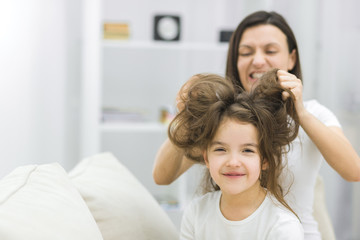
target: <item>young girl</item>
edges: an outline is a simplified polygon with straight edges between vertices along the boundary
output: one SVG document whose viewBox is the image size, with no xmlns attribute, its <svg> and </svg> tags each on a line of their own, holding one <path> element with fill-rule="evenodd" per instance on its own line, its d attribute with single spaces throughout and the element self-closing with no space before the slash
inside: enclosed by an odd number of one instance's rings
<svg viewBox="0 0 360 240">
<path fill-rule="evenodd" d="M 239 95 L 230 82 L 217 75 L 196 75 L 185 85 L 187 94 L 182 97 L 182 109 L 169 126 L 169 138 L 172 143 L 184 151 L 187 157 L 200 163 L 206 164 L 209 174 L 205 182 L 208 193 L 193 201 L 184 213 L 181 228 L 181 239 L 229 239 L 303 239 L 304 235 L 302 226 L 296 214 L 284 200 L 284 190 L 280 187 L 279 180 L 280 173 L 286 164 L 282 163 L 283 156 L 286 152 L 291 141 L 296 138 L 299 126 L 294 104 L 293 94 L 286 89 L 290 96 L 285 101 L 281 98 L 283 90 L 277 80 L 277 70 L 273 70 L 263 75 L 256 88 L 249 93 L 244 91 Z"/>
</svg>

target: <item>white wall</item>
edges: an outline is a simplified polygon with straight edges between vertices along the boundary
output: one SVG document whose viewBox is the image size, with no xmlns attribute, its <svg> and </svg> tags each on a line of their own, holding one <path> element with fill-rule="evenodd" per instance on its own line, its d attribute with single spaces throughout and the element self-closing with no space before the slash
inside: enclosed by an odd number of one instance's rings
<svg viewBox="0 0 360 240">
<path fill-rule="evenodd" d="M 29 0 L 13 0 L 11 1 L 0 1 L 0 95 L 0 111 L 2 117 L 0 121 L 0 147 L 1 151 L 0 166 L 0 177 L 8 173 L 16 166 L 33 163 L 59 162 L 66 166 L 70 164 L 65 160 L 66 154 L 67 103 L 66 98 L 67 94 L 68 60 L 67 55 L 69 45 L 67 41 L 67 8 L 66 1 Z"/>
<path fill-rule="evenodd" d="M 357 9 L 360 7 L 360 2 L 353 0 L 340 1 L 334 0 L 323 1 L 321 11 L 319 12 L 320 28 L 319 62 L 318 79 L 316 83 L 316 95 L 319 100 L 335 112 L 342 124 L 345 135 L 349 138 L 357 152 L 360 154 L 360 100 L 359 96 L 360 84 L 360 77 L 358 73 L 360 66 L 358 59 L 360 52 L 358 45 L 360 41 L 360 22 Z M 333 170 L 326 164 L 324 164 L 321 172 L 325 179 L 328 208 L 333 221 L 338 239 L 360 239 L 360 187 L 359 183 L 349 183 L 345 181 Z"/>
<path fill-rule="evenodd" d="M 81 158 L 80 153 L 80 133 L 81 97 L 82 81 L 81 83 L 82 73 L 82 60 L 83 32 L 82 30 L 83 0 L 57 0 L 65 3 L 65 11 L 61 17 L 65 21 L 66 29 L 64 33 L 66 36 L 66 47 L 65 52 L 61 53 L 66 55 L 66 76 L 63 80 L 65 83 L 65 105 L 65 139 L 64 137 L 65 145 L 64 167 L 68 169 L 72 168 Z"/>
</svg>

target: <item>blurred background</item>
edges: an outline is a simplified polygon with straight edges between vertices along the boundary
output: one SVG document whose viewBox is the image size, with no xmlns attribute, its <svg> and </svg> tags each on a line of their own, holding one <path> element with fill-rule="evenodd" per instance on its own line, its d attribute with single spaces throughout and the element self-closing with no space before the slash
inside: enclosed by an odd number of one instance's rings
<svg viewBox="0 0 360 240">
<path fill-rule="evenodd" d="M 189 179 L 180 179 L 176 189 L 155 186 L 151 178 L 151 168 L 157 149 L 166 136 L 166 123 L 173 113 L 175 94 L 184 81 L 194 73 L 209 72 L 224 74 L 227 45 L 226 41 L 220 41 L 220 33 L 233 30 L 246 15 L 257 10 L 275 10 L 284 16 L 294 31 L 298 41 L 303 72 L 304 99 L 315 98 L 338 116 L 344 131 L 356 150 L 360 153 L 360 76 L 357 72 L 360 67 L 360 20 L 358 13 L 360 2 L 355 0 L 191 0 L 82 0 L 0 0 L 0 123 L 0 177 L 4 176 L 19 165 L 58 162 L 69 171 L 80 159 L 102 151 L 111 151 L 124 162 L 154 195 L 176 192 L 177 201 L 192 188 Z M 324 162 L 321 172 L 325 185 L 327 206 L 338 240 L 360 239 L 360 183 L 347 183 Z M 157 39 L 155 32 L 162 30 L 155 27 L 155 16 L 175 16 L 176 21 L 164 26 L 175 36 L 175 41 Z M 105 31 L 105 25 L 120 29 L 120 36 Z"/>
</svg>

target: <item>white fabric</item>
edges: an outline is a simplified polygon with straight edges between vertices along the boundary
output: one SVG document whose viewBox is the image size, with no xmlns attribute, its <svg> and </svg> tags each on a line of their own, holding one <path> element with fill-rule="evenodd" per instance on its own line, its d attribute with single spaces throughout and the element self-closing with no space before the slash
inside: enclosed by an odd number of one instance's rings
<svg viewBox="0 0 360 240">
<path fill-rule="evenodd" d="M 201 197 L 192 201 L 185 211 L 181 226 L 181 240 L 189 240 L 193 239 L 200 240 L 236 240 L 241 239 L 264 240 L 299 240 L 304 239 L 304 235 L 302 226 L 300 222 L 294 214 L 280 205 L 275 199 L 270 198 L 268 194 L 263 202 L 255 212 L 245 219 L 240 221 L 228 221 L 222 214 L 220 208 L 220 203 L 221 191 L 217 191 L 208 193 Z"/>
<path fill-rule="evenodd" d="M 302 128 L 300 129 L 298 138 L 294 140 L 290 151 L 288 154 L 288 165 L 289 173 L 285 169 L 283 172 L 283 181 L 282 181 L 284 189 L 290 186 L 290 193 L 285 198 L 286 201 L 299 216 L 304 228 L 306 240 L 320 240 L 321 238 L 317 224 L 313 217 L 313 204 L 315 183 L 318 175 L 323 158 L 321 154 Z M 315 100 L 304 102 L 304 104 L 306 109 L 323 123 L 327 126 L 334 126 L 341 127 L 339 122 L 334 114 Z"/>
<path fill-rule="evenodd" d="M 318 227 L 322 237 L 322 239 L 329 240 L 334 240 L 336 239 L 335 234 L 327 208 L 326 204 L 326 200 L 325 191 L 323 183 L 323 178 L 320 176 L 318 176 L 316 181 L 314 195 L 314 211 L 313 215 L 315 219 L 318 223 Z"/>
<path fill-rule="evenodd" d="M 174 225 L 170 219 L 153 197 L 133 175 L 128 169 L 124 166 L 110 153 L 103 153 L 85 159 L 78 164 L 69 174 L 70 178 L 81 194 L 86 202 L 96 221 L 105 240 L 117 240 L 121 239 L 132 240 L 167 240 L 178 239 L 179 235 Z"/>
<path fill-rule="evenodd" d="M 64 169 L 58 163 L 53 164 L 20 166 L 0 181 L 0 239 L 5 240 L 65 240 L 77 240 L 81 239 L 92 240 L 101 240 L 103 239 L 94 219 L 81 196 L 70 181 Z"/>
</svg>

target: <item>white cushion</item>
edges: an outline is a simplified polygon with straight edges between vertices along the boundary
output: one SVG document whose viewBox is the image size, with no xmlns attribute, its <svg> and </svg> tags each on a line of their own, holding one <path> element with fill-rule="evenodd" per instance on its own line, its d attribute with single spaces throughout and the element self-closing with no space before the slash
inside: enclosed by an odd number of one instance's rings
<svg viewBox="0 0 360 240">
<path fill-rule="evenodd" d="M 94 240 L 101 240 L 102 237 L 94 219 L 91 214 L 84 201 L 69 179 L 64 169 L 58 163 L 53 164 L 20 166 L 0 181 L 0 239 L 5 240 L 58 240 L 77 240 L 81 239 Z"/>
<path fill-rule="evenodd" d="M 179 238 L 176 228 L 164 211 L 153 197 L 133 175 L 128 169 L 124 166 L 110 153 L 104 153 L 82 160 L 69 174 L 71 179 L 85 200 L 97 223 L 103 236 L 104 240 L 116 240 L 120 239 L 133 240 L 170 240 Z"/>
</svg>

